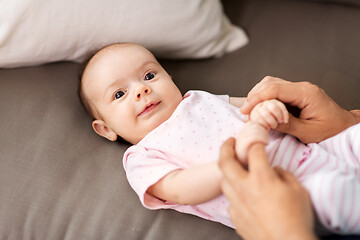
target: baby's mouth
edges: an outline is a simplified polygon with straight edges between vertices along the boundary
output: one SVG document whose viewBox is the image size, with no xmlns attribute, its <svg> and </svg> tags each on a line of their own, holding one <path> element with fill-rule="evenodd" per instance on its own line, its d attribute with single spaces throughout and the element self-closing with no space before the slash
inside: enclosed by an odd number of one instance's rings
<svg viewBox="0 0 360 240">
<path fill-rule="evenodd" d="M 144 109 L 138 116 L 141 116 L 146 114 L 150 112 L 160 104 L 160 102 L 156 102 L 158 103 L 152 103 L 147 105 Z"/>
</svg>

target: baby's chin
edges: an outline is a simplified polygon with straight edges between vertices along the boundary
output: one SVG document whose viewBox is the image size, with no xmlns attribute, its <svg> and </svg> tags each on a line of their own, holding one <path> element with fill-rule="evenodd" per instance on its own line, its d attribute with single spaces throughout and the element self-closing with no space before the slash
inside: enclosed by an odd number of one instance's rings
<svg viewBox="0 0 360 240">
<path fill-rule="evenodd" d="M 152 127 L 145 130 L 147 131 L 143 131 L 140 133 L 136 133 L 136 136 L 129 136 L 129 137 L 118 135 L 119 137 L 123 139 L 127 142 L 134 145 L 138 144 L 142 139 L 161 124 L 161 123 L 156 126 L 155 125 Z"/>
<path fill-rule="evenodd" d="M 167 120 L 170 117 L 168 117 L 164 120 L 160 120 L 152 122 L 151 126 L 149 126 L 136 136 L 131 138 L 128 138 L 128 141 L 125 137 L 124 139 L 130 143 L 135 145 L 136 144 L 138 143 L 144 138 L 151 132 L 154 130 Z"/>
<path fill-rule="evenodd" d="M 162 124 L 170 118 L 174 111 L 174 109 L 164 108 L 163 106 L 159 105 L 159 111 L 154 114 L 149 118 L 141 120 L 136 124 L 140 125 L 139 124 L 143 126 L 141 130 L 129 132 L 130 136 L 123 138 L 127 141 L 132 144 L 136 144 L 140 142 L 143 138 Z M 136 136 L 132 136 L 130 135 L 136 134 Z"/>
</svg>

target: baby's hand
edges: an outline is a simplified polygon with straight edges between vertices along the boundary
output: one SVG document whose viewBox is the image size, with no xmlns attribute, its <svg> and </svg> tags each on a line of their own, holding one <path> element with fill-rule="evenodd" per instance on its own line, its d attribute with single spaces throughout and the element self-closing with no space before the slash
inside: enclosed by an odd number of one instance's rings
<svg viewBox="0 0 360 240">
<path fill-rule="evenodd" d="M 236 153 L 239 160 L 245 165 L 247 165 L 247 155 L 251 145 L 258 142 L 266 144 L 268 143 L 268 131 L 261 125 L 260 124 L 255 122 L 250 121 L 246 123 L 244 127 L 240 132 L 237 138 L 235 148 Z"/>
<path fill-rule="evenodd" d="M 271 99 L 273 100 L 267 100 L 260 103 L 256 105 L 252 111 L 251 111 L 249 119 L 260 124 L 269 130 L 270 129 L 276 129 L 279 123 L 288 123 L 289 119 L 289 114 L 284 104 L 276 99 Z"/>
</svg>

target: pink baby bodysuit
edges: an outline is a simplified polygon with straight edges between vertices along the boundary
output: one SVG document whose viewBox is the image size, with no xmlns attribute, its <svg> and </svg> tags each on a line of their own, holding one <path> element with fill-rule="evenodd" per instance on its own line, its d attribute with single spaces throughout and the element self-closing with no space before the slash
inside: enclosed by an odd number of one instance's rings
<svg viewBox="0 0 360 240">
<path fill-rule="evenodd" d="M 187 205 L 180 205 L 169 202 L 165 202 L 147 193 L 148 188 L 172 171 L 178 169 L 185 169 L 192 166 L 204 164 L 218 160 L 220 148 L 223 142 L 230 137 L 236 137 L 244 125 L 245 116 L 241 114 L 239 109 L 229 104 L 229 96 L 218 96 L 202 91 L 190 91 L 185 94 L 183 99 L 170 118 L 147 135 L 136 145 L 132 146 L 125 152 L 123 161 L 129 183 L 138 195 L 142 204 L 149 209 L 170 208 L 185 213 L 193 214 L 209 220 L 220 222 L 230 227 L 234 227 L 227 212 L 228 202 L 223 195 L 205 203 L 193 206 Z M 274 131 L 270 131 L 269 142 L 266 148 L 272 166 L 278 165 L 294 173 L 312 195 L 312 191 L 320 192 L 318 187 L 325 184 L 322 176 L 318 181 L 314 175 L 323 176 L 319 172 L 329 175 L 326 179 L 332 179 L 333 172 L 341 173 L 350 170 L 355 171 L 359 166 L 358 158 L 354 157 L 351 161 L 339 161 L 336 154 L 330 153 L 318 144 L 311 144 L 307 146 L 301 143 L 294 137 Z M 331 211 L 323 206 L 323 198 L 320 196 L 312 200 L 323 224 L 330 229 L 339 232 L 360 232 L 360 216 L 348 215 L 341 218 L 346 218 L 348 223 L 345 227 L 337 222 L 345 222 L 337 216 L 335 221 L 331 215 L 335 208 L 337 212 L 339 207 L 333 207 Z M 359 180 L 352 180 L 356 193 L 349 197 L 353 202 L 353 210 L 358 208 L 354 205 L 354 201 L 360 200 L 360 187 Z M 319 185 L 314 191 L 312 186 L 320 181 Z M 344 185 L 338 184 L 342 192 Z M 331 189 L 329 195 L 337 192 Z M 360 133 L 360 124 L 357 128 Z M 360 214 L 360 205 L 357 210 Z M 343 149 L 339 152 L 343 154 Z M 310 157 L 314 155 L 314 160 Z"/>
</svg>

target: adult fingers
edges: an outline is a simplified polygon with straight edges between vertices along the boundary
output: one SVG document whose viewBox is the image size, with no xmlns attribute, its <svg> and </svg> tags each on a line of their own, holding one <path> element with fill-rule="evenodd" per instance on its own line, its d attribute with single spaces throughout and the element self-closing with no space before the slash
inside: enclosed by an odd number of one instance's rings
<svg viewBox="0 0 360 240">
<path fill-rule="evenodd" d="M 219 165 L 220 169 L 223 173 L 224 178 L 231 183 L 237 180 L 246 176 L 247 172 L 236 157 L 235 148 L 235 139 L 233 138 L 229 138 L 229 139 L 225 141 L 220 150 Z"/>
<path fill-rule="evenodd" d="M 239 186 L 240 185 L 236 185 L 236 189 L 234 185 L 234 184 L 229 182 L 225 179 L 221 184 L 221 188 L 223 193 L 226 197 L 229 200 L 230 204 L 236 204 L 241 202 L 242 200 L 241 194 L 244 194 L 240 191 L 238 192 L 237 190 Z"/>
<path fill-rule="evenodd" d="M 279 124 L 277 128 L 276 129 L 277 131 L 289 134 L 295 136 L 303 142 L 305 143 L 318 142 L 322 140 L 323 140 L 323 122 L 316 120 L 312 120 L 300 119 L 295 117 L 291 114 L 289 114 L 289 118 L 288 122 L 283 124 Z"/>
<path fill-rule="evenodd" d="M 264 78 L 251 89 L 247 96 L 247 98 L 242 107 L 241 106 L 241 111 L 245 114 L 249 114 L 255 105 L 265 100 L 274 99 L 277 93 L 276 88 L 269 91 L 268 87 L 272 87 L 276 85 L 279 85 L 279 81 L 281 83 L 280 79 L 273 77 L 268 76 Z"/>
<path fill-rule="evenodd" d="M 265 176 L 263 177 L 273 176 L 273 172 L 268 161 L 268 157 L 266 152 L 265 149 L 265 145 L 262 143 L 256 143 L 251 146 L 249 150 L 248 157 L 249 172 L 255 174 L 259 176 Z"/>
<path fill-rule="evenodd" d="M 265 100 L 273 99 L 277 99 L 281 101 L 297 107 L 301 109 L 305 107 L 306 102 L 304 102 L 305 96 L 309 94 L 309 89 L 316 89 L 311 86 L 316 86 L 306 82 L 290 82 L 279 78 L 271 77 L 265 77 L 262 81 L 255 86 L 249 93 L 247 97 L 246 101 L 241 109 L 242 113 L 249 114 L 255 105 Z"/>
<path fill-rule="evenodd" d="M 291 184 L 293 183 L 297 183 L 298 181 L 295 176 L 291 173 L 285 170 L 278 166 L 275 166 L 274 169 L 274 171 L 280 178 L 281 179 L 286 182 Z"/>
</svg>

